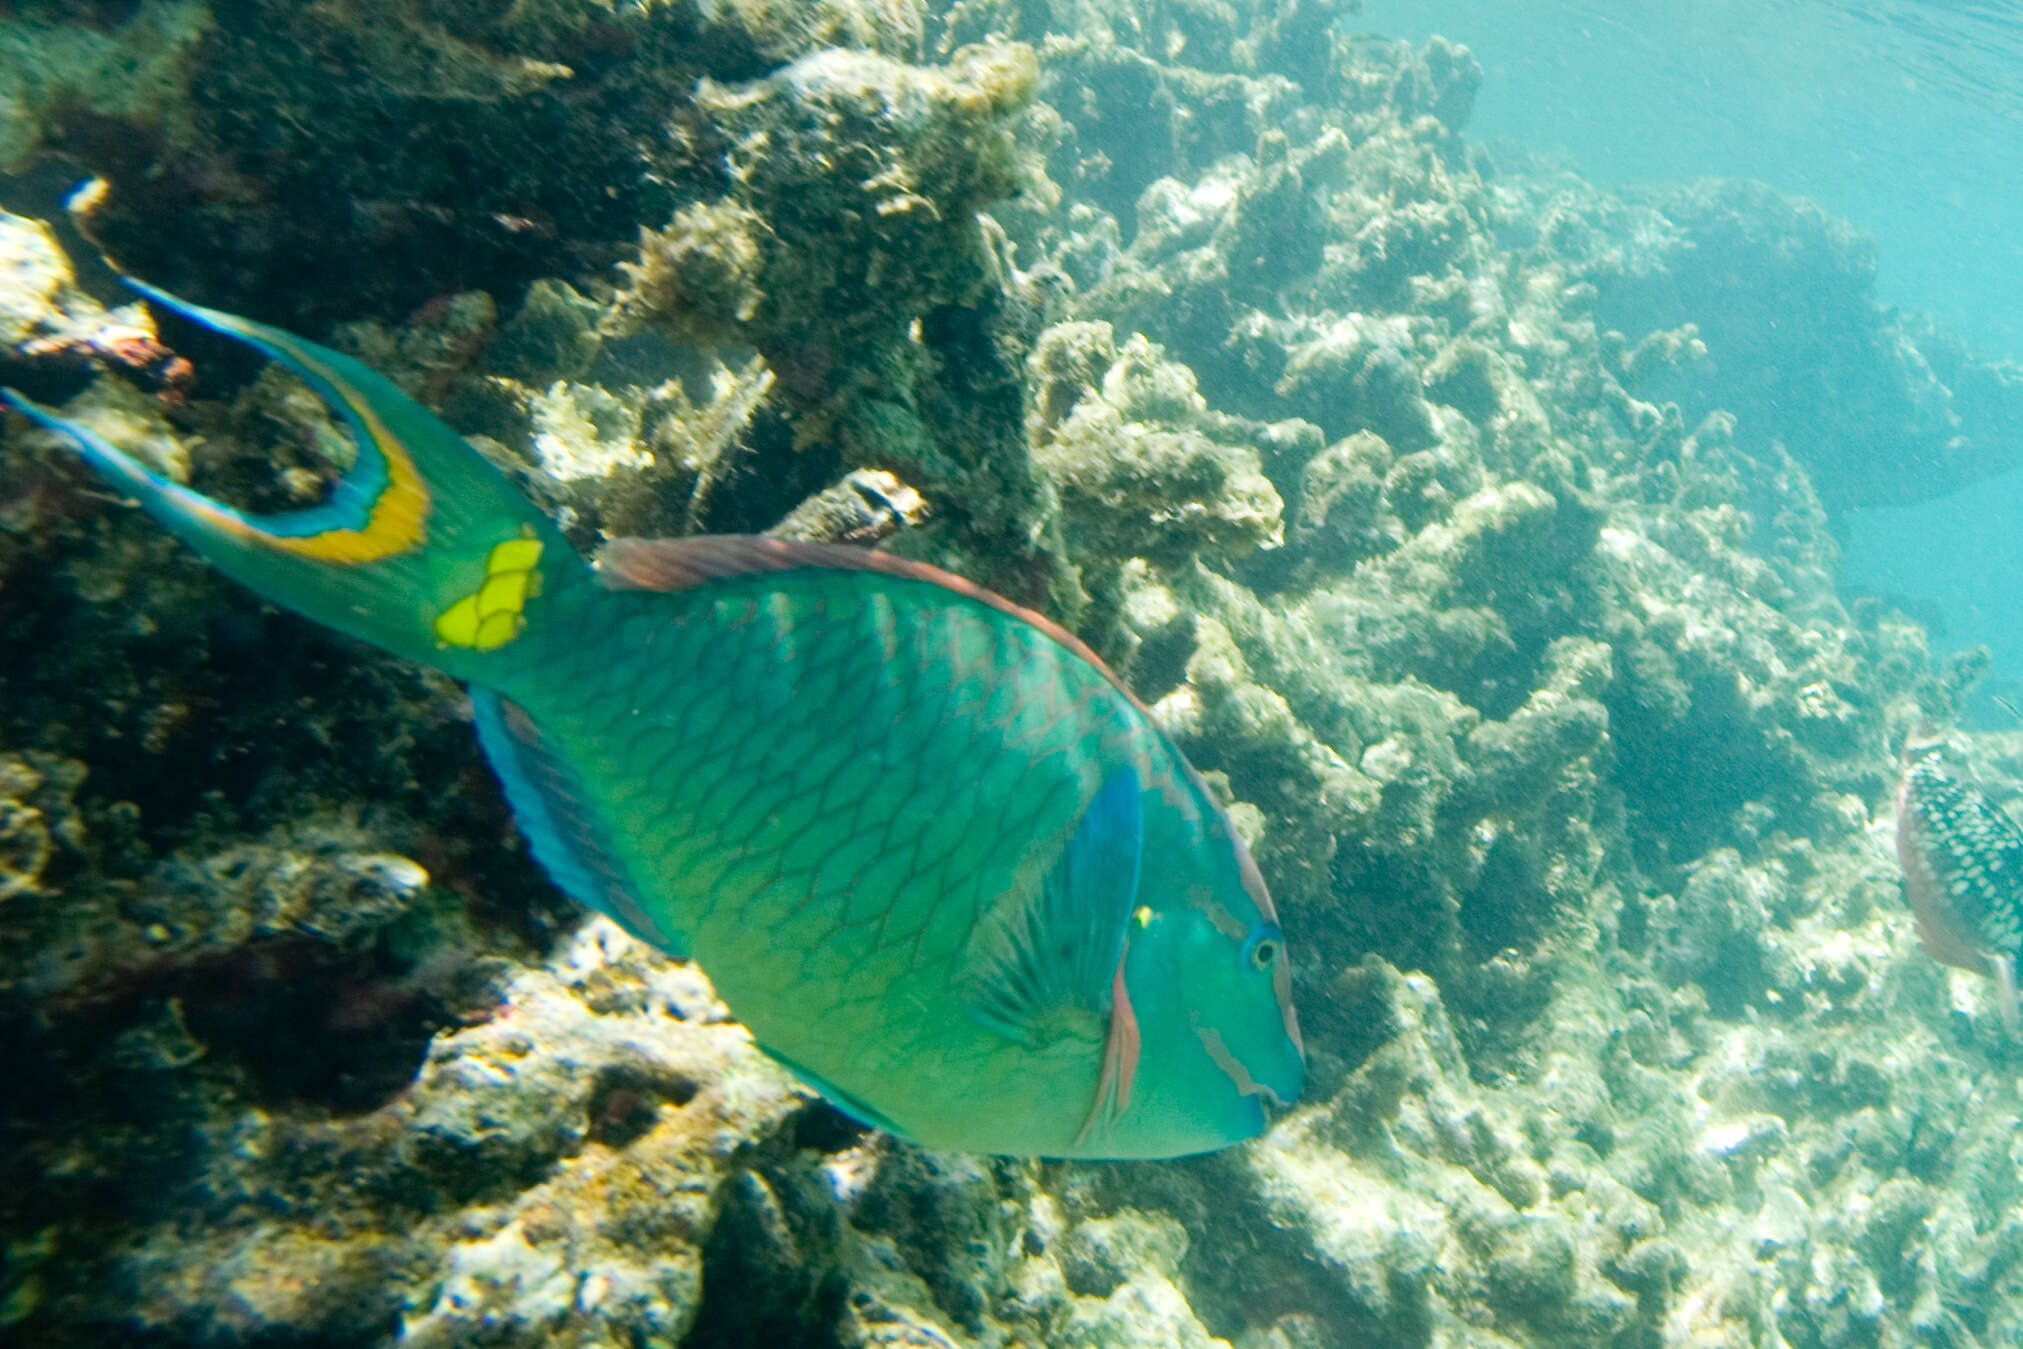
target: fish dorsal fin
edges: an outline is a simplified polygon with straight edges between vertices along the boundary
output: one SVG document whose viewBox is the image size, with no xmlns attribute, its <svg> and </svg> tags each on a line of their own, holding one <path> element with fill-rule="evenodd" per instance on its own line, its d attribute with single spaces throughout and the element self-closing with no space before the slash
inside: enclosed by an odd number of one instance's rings
<svg viewBox="0 0 2023 1349">
<path fill-rule="evenodd" d="M 1008 606 L 1009 602 L 942 568 L 861 547 L 751 535 L 706 535 L 665 539 L 623 537 L 610 540 L 597 553 L 597 564 L 607 586 L 616 589 L 682 590 L 725 578 L 808 569 L 868 571 L 925 581 L 977 598 Z M 1028 611 L 1009 606 L 1023 615 Z"/>
<path fill-rule="evenodd" d="M 854 547 L 749 535 L 705 535 L 665 539 L 625 537 L 610 539 L 599 550 L 595 561 L 608 588 L 680 591 L 730 577 L 811 567 L 863 570 L 897 570 L 886 565 L 902 560 Z M 901 564 L 906 567 L 921 567 L 925 564 Z"/>
<path fill-rule="evenodd" d="M 974 988 L 969 1007 L 976 1021 L 1008 1039 L 1035 1046 L 1085 1028 L 1090 1035 L 1101 1034 L 1101 1016 L 1110 1011 L 1129 920 L 1138 889 L 1142 841 L 1141 789 L 1136 774 L 1127 766 L 1114 772 L 1096 793 L 1055 864 L 1030 895 L 1005 901 L 986 914 L 972 941 L 969 965 Z"/>
<path fill-rule="evenodd" d="M 619 590 L 683 591 L 730 578 L 813 569 L 867 572 L 930 584 L 996 610 L 1040 630 L 1094 668 L 1136 705 L 1136 697 L 1083 641 L 1053 621 L 960 576 L 932 565 L 861 547 L 747 535 L 706 535 L 672 539 L 618 538 L 609 541 L 597 552 L 597 570 L 606 587 Z"/>
<path fill-rule="evenodd" d="M 479 742 L 501 780 L 507 798 L 535 856 L 556 884 L 574 899 L 610 917 L 634 935 L 674 955 L 685 955 L 684 942 L 644 911 L 621 859 L 607 844 L 604 829 L 583 794 L 575 769 L 552 749 L 525 709 L 487 689 L 472 689 Z"/>
</svg>

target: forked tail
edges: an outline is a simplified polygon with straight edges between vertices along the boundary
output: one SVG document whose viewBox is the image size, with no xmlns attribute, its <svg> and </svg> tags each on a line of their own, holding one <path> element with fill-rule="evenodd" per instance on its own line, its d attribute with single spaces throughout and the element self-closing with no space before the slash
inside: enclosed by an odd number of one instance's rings
<svg viewBox="0 0 2023 1349">
<path fill-rule="evenodd" d="M 454 431 L 384 378 L 349 357 L 268 326 L 191 304 L 138 282 L 129 282 L 152 302 L 257 348 L 299 377 L 343 417 L 357 445 L 356 461 L 320 506 L 284 514 L 252 516 L 163 478 L 95 433 L 7 390 L 0 397 L 27 416 L 66 437 L 96 470 L 219 568 L 271 600 L 404 656 L 436 665 L 460 677 L 489 682 L 544 588 L 579 582 L 589 570 L 546 517 Z"/>
</svg>

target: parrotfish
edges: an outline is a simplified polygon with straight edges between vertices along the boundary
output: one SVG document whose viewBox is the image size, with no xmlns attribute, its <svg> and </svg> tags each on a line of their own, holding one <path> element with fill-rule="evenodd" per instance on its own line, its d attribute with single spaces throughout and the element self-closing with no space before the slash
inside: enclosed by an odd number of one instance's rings
<svg viewBox="0 0 2023 1349">
<path fill-rule="evenodd" d="M 1979 791 L 1948 773 L 1934 744 L 1908 747 L 1897 795 L 1897 850 L 1921 943 L 1928 955 L 1942 963 L 1993 975 L 1999 987 L 1998 1004 L 2006 1029 L 2014 1036 L 2019 1029 L 2017 957 L 2023 946 L 2023 831 Z"/>
<path fill-rule="evenodd" d="M 1284 939 L 1258 868 L 1198 773 L 1117 677 L 1069 632 L 991 592 L 932 566 L 855 548 L 740 536 L 609 541 L 593 565 L 456 432 L 360 362 L 280 330 L 136 286 L 153 303 L 255 347 L 302 379 L 348 423 L 358 455 L 325 504 L 293 513 L 253 516 L 161 477 L 95 433 L 10 393 L 14 408 L 63 436 L 96 471 L 228 575 L 280 605 L 468 682 L 478 737 L 534 855 L 562 889 L 655 947 L 697 961 L 759 1045 L 851 1116 L 929 1147 L 1024 1156 L 1159 1158 L 1216 1149 L 1254 1136 L 1302 1090 L 1304 1063 Z"/>
</svg>

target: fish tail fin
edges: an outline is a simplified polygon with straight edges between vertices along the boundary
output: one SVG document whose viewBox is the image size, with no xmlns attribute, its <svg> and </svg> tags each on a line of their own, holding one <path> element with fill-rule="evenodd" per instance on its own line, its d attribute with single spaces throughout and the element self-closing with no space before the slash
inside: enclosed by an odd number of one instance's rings
<svg viewBox="0 0 2023 1349">
<path fill-rule="evenodd" d="M 252 516 L 162 477 L 94 432 L 7 390 L 0 399 L 68 440 L 96 471 L 224 572 L 272 601 L 389 650 L 483 683 L 525 620 L 525 608 L 547 584 L 589 576 L 588 567 L 533 504 L 453 430 L 383 377 L 355 360 L 276 328 L 185 302 L 152 287 L 129 281 L 150 301 L 195 322 L 248 343 L 298 376 L 344 419 L 357 446 L 356 461 L 319 506 L 282 514 Z"/>
</svg>

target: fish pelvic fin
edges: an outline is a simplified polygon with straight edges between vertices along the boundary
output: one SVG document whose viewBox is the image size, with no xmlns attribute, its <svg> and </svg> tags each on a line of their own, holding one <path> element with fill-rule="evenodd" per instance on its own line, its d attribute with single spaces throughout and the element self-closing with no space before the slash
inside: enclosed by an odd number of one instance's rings
<svg viewBox="0 0 2023 1349">
<path fill-rule="evenodd" d="M 479 743 L 501 780 L 521 830 L 535 856 L 558 886 L 582 903 L 610 917 L 635 936 L 675 956 L 686 956 L 685 938 L 671 930 L 643 898 L 617 848 L 613 847 L 574 766 L 541 732 L 525 709 L 490 690 L 479 688 L 471 692 Z"/>
<path fill-rule="evenodd" d="M 1997 984 L 1998 1009 L 2006 1032 L 2011 1039 L 2023 1038 L 2023 1014 L 2019 1014 L 2019 994 L 2015 958 L 2008 953 L 1992 953 L 1986 958 Z"/>
<path fill-rule="evenodd" d="M 105 438 L 11 391 L 0 391 L 4 403 L 66 440 L 97 473 L 225 573 L 278 604 L 399 654 L 481 681 L 533 616 L 544 586 L 590 573 L 556 529 L 508 480 L 435 415 L 358 361 L 276 328 L 183 301 L 148 285 L 129 281 L 149 302 L 212 330 L 245 341 L 301 379 L 341 417 L 355 441 L 357 458 L 322 505 L 272 516 L 249 514 L 162 477 Z"/>
</svg>

